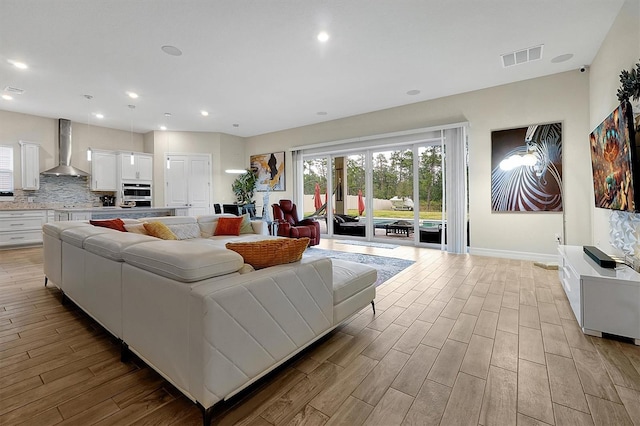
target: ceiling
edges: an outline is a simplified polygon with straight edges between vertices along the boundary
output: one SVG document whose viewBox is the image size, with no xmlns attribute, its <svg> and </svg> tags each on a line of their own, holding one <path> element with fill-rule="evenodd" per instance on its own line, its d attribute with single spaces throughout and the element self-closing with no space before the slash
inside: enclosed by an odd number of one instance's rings
<svg viewBox="0 0 640 426">
<path fill-rule="evenodd" d="M 0 109 L 138 132 L 158 131 L 162 124 L 175 131 L 222 132 L 246 137 L 311 124 L 576 69 L 592 61 L 625 0 L 286 0 L 0 0 L 0 93 L 7 85 L 25 90 L 11 100 L 0 99 Z M 543 44 L 543 59 L 505 68 L 499 55 Z M 170 56 L 160 49 L 167 44 L 181 49 L 182 56 Z M 557 64 L 550 60 L 562 54 L 574 54 L 571 59 Z M 325 31 L 331 36 L 325 44 L 316 39 L 318 32 Z M 21 61 L 29 65 L 27 70 L 17 69 L 8 60 Z M 127 90 L 140 94 L 138 99 L 129 99 Z M 206 118 L 200 114 L 201 109 L 210 112 Z M 100 121 L 93 113 L 105 114 Z"/>
</svg>

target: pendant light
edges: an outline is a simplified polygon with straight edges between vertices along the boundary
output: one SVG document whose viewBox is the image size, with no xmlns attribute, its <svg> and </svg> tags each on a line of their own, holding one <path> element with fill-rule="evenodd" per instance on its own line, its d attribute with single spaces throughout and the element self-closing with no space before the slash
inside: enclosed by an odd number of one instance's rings
<svg viewBox="0 0 640 426">
<path fill-rule="evenodd" d="M 91 141 L 90 140 L 90 118 L 91 114 L 89 110 L 87 113 L 87 140 Z M 87 156 L 87 161 L 90 162 L 92 161 L 92 148 L 88 146 L 86 154 Z M 89 101 L 94 97 L 91 95 L 85 94 L 84 97 Z"/>
<path fill-rule="evenodd" d="M 136 107 L 135 105 L 129 104 L 128 107 L 131 111 L 130 122 L 130 139 L 131 145 L 133 148 L 133 111 Z M 131 153 L 130 159 L 130 163 L 131 165 L 135 165 L 135 158 L 133 150 Z"/>
</svg>

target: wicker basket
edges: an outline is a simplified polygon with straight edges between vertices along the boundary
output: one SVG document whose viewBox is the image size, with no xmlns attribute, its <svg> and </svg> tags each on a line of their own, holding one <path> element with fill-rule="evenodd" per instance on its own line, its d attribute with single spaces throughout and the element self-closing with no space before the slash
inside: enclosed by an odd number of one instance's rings
<svg viewBox="0 0 640 426">
<path fill-rule="evenodd" d="M 289 263 L 298 261 L 302 258 L 302 254 L 309 244 L 309 237 L 305 237 L 298 239 L 291 239 L 287 238 L 249 242 L 226 243 L 225 247 L 238 253 L 243 257 L 245 263 L 250 264 L 255 270 L 277 265 Z"/>
</svg>

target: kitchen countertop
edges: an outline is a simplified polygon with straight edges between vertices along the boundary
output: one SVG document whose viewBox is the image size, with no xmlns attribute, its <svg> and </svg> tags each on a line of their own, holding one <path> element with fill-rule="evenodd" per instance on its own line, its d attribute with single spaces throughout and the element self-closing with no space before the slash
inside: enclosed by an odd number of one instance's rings
<svg viewBox="0 0 640 426">
<path fill-rule="evenodd" d="M 50 210 L 68 212 L 97 212 L 120 211 L 126 211 L 130 210 L 141 211 L 151 211 L 175 209 L 186 209 L 189 207 L 136 207 L 130 208 L 112 207 L 90 206 L 68 206 L 51 204 L 31 203 L 26 204 L 22 203 L 21 204 L 8 202 L 6 203 L 0 203 L 0 211 L 31 210 Z"/>
<path fill-rule="evenodd" d="M 72 207 L 68 208 L 53 208 L 57 212 L 111 212 L 115 211 L 122 212 L 139 212 L 160 211 L 173 210 L 186 209 L 189 207 L 134 207 L 130 208 L 114 207 Z"/>
</svg>

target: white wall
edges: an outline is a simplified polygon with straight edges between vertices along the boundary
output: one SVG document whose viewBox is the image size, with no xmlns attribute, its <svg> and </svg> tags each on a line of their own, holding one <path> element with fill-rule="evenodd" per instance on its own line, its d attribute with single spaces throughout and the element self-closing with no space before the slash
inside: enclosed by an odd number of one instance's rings
<svg viewBox="0 0 640 426">
<path fill-rule="evenodd" d="M 216 203 L 234 203 L 236 200 L 231 188 L 232 184 L 238 176 L 237 174 L 229 174 L 224 172 L 224 170 L 231 169 L 247 169 L 250 167 L 249 160 L 249 156 L 245 154 L 246 143 L 244 138 L 222 133 L 220 135 L 220 155 L 221 161 L 219 166 L 220 176 L 220 180 L 217 186 L 218 192 L 218 197 L 214 199 Z M 254 196 L 254 200 L 261 199 L 257 193 Z M 262 210 L 258 210 L 259 215 Z"/>
<path fill-rule="evenodd" d="M 640 0 L 626 0 L 617 18 L 597 54 L 589 70 L 590 90 L 590 131 L 600 124 L 619 104 L 616 94 L 617 90 L 620 85 L 619 76 L 622 69 L 631 70 L 640 59 Z M 593 244 L 599 247 L 606 252 L 617 252 L 618 256 L 622 253 L 613 249 L 609 242 L 609 224 L 610 210 L 592 207 L 594 202 L 590 199 L 593 228 Z M 590 187 L 590 197 L 593 198 L 593 187 Z"/>
<path fill-rule="evenodd" d="M 563 121 L 565 204 L 567 219 L 567 241 L 572 244 L 585 244 L 591 241 L 590 206 L 589 187 L 591 180 L 588 134 L 589 121 L 588 76 L 577 70 L 560 74 L 370 113 L 309 126 L 247 138 L 247 155 L 281 150 L 289 147 L 466 121 L 470 122 L 469 137 L 470 244 L 476 253 L 533 258 L 538 254 L 547 256 L 556 254 L 555 233 L 562 234 L 562 215 L 558 213 L 492 213 L 490 203 L 491 131 L 548 122 Z M 293 197 L 291 155 L 287 151 L 287 191 L 271 193 L 271 201 Z"/>
<path fill-rule="evenodd" d="M 21 165 L 19 140 L 24 140 L 40 143 L 40 171 L 44 171 L 57 165 L 59 161 L 58 150 L 58 120 L 54 119 L 0 110 L 0 145 L 9 145 L 14 147 L 14 182 L 16 188 L 22 188 L 21 175 Z M 88 127 L 86 123 L 72 122 L 72 165 L 90 173 L 90 165 L 86 158 L 86 151 L 88 147 L 107 150 L 129 150 L 139 152 L 143 152 L 143 134 L 133 133 L 96 126 L 92 124 Z"/>
</svg>

